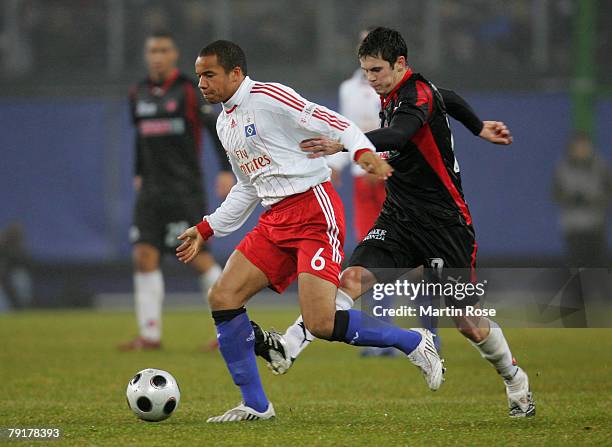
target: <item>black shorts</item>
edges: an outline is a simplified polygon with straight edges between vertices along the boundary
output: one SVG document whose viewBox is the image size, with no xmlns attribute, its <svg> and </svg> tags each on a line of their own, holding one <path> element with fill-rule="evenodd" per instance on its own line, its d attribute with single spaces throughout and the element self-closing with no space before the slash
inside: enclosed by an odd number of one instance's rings
<svg viewBox="0 0 612 447">
<path fill-rule="evenodd" d="M 152 245 L 162 252 L 174 252 L 180 241 L 176 238 L 188 228 L 198 223 L 206 213 L 205 202 L 201 196 L 192 196 L 185 198 L 171 198 L 160 196 L 140 194 L 137 198 L 134 210 L 133 225 L 130 231 L 130 242 L 135 243 L 146 243 Z"/>
<path fill-rule="evenodd" d="M 381 214 L 370 231 L 358 245 L 349 260 L 349 266 L 361 266 L 372 272 L 380 282 L 392 282 L 410 270 L 423 265 L 426 269 L 426 280 L 443 282 L 459 280 L 472 283 L 475 279 L 475 267 L 477 246 L 473 226 L 460 223 L 436 226 L 422 223 L 416 220 L 409 221 L 396 219 L 389 215 Z M 457 303 L 447 299 L 447 304 L 458 306 L 472 305 L 478 302 L 477 298 L 473 300 L 464 299 Z"/>
</svg>

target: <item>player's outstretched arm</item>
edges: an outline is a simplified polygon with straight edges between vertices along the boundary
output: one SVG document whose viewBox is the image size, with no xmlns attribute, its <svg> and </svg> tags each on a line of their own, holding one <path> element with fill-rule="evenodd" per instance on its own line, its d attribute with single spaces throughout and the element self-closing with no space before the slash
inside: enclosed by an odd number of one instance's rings
<svg viewBox="0 0 612 447">
<path fill-rule="evenodd" d="M 475 135 L 480 137 L 494 144 L 507 145 L 511 144 L 513 140 L 509 129 L 503 122 L 497 121 L 482 121 L 470 105 L 462 97 L 452 90 L 440 88 L 438 90 L 442 97 L 449 115 L 453 118 L 460 122 Z"/>
<path fill-rule="evenodd" d="M 237 184 L 232 187 L 228 195 L 219 208 L 213 213 L 207 216 L 199 223 L 195 226 L 191 227 L 181 234 L 178 238 L 182 243 L 176 250 L 177 258 L 184 263 L 189 263 L 198 255 L 205 241 L 214 235 L 216 230 L 217 236 L 224 236 L 234 231 L 240 227 L 253 211 L 258 201 L 258 197 L 254 187 L 249 183 L 245 177 L 241 175 Z"/>
<path fill-rule="evenodd" d="M 465 99 L 452 90 L 442 88 L 438 88 L 438 91 L 441 95 L 447 112 L 449 116 L 458 121 L 474 135 L 477 137 L 483 128 L 483 122 L 477 115 L 473 108 L 469 105 Z"/>
<path fill-rule="evenodd" d="M 215 237 L 224 237 L 234 232 L 242 226 L 255 209 L 260 200 L 255 188 L 250 182 L 249 178 L 242 172 L 234 159 L 230 159 L 230 163 L 235 177 L 237 181 L 231 189 L 225 199 L 217 209 L 212 213 L 206 216 L 196 227 L 206 239 L 214 234 Z"/>
<path fill-rule="evenodd" d="M 308 153 L 308 158 L 316 158 L 341 152 L 344 148 L 342 143 L 336 140 L 325 137 L 318 137 L 304 140 L 300 143 L 300 147 L 303 151 Z M 373 151 L 367 150 L 359 151 L 356 162 L 361 167 L 367 172 L 374 175 L 382 180 L 386 179 L 392 175 L 393 170 L 389 164 L 378 156 Z"/>
<path fill-rule="evenodd" d="M 301 150 L 308 153 L 308 158 L 317 158 L 338 153 L 344 150 L 343 144 L 338 140 L 321 136 L 322 137 L 310 138 L 302 141 L 299 145 Z"/>
</svg>

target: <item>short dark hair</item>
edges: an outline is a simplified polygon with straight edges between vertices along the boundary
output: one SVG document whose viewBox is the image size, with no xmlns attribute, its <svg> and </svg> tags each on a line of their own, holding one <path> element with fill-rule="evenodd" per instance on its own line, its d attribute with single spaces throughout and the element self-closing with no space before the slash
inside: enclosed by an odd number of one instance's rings
<svg viewBox="0 0 612 447">
<path fill-rule="evenodd" d="M 231 41 L 223 40 L 217 40 L 202 48 L 199 54 L 200 57 L 207 56 L 216 55 L 218 63 L 223 67 L 225 72 L 228 73 L 236 67 L 240 67 L 244 75 L 247 75 L 247 63 L 245 54 L 241 47 Z"/>
<path fill-rule="evenodd" d="M 165 38 L 169 39 L 173 41 L 175 40 L 173 35 L 170 31 L 163 29 L 155 29 L 148 34 L 146 39 L 155 38 Z"/>
<path fill-rule="evenodd" d="M 376 57 L 380 57 L 384 60 L 389 62 L 392 67 L 399 56 L 403 56 L 407 59 L 407 46 L 405 41 L 399 32 L 395 30 L 383 27 L 377 27 L 368 33 L 366 37 L 359 46 L 358 55 L 360 59 L 367 56 Z"/>
</svg>

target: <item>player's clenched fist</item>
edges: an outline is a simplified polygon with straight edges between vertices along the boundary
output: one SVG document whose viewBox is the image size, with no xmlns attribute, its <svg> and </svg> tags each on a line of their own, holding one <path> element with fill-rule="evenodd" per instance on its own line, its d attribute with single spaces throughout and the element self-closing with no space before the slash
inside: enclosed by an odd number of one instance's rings
<svg viewBox="0 0 612 447">
<path fill-rule="evenodd" d="M 182 244 L 177 247 L 176 251 L 176 255 L 179 260 L 184 263 L 188 263 L 194 259 L 197 256 L 205 242 L 213 233 L 208 222 L 204 220 L 197 226 L 190 227 L 177 238 L 182 241 Z"/>
<path fill-rule="evenodd" d="M 507 145 L 511 144 L 513 142 L 513 138 L 509 129 L 503 122 L 497 121 L 483 121 L 483 126 L 482 130 L 479 135 L 482 138 L 494 144 Z"/>
<path fill-rule="evenodd" d="M 370 174 L 371 174 L 382 180 L 385 180 L 392 175 L 393 169 L 387 162 L 379 157 L 375 152 L 369 151 L 364 151 L 358 156 L 357 164 Z"/>
</svg>

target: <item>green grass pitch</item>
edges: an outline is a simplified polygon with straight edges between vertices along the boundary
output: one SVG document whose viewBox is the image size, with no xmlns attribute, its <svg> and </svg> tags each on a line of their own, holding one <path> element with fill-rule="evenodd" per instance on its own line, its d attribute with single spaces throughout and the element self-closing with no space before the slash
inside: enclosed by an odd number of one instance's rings
<svg viewBox="0 0 612 447">
<path fill-rule="evenodd" d="M 443 353 L 448 367 L 446 384 L 436 394 L 428 391 L 420 374 L 405 358 L 385 359 L 360 359 L 356 348 L 319 341 L 312 345 L 285 376 L 273 377 L 260 361 L 260 369 L 265 388 L 278 413 L 275 421 L 212 425 L 204 423 L 208 416 L 219 414 L 238 403 L 240 397 L 218 353 L 200 354 L 197 346 L 214 336 L 212 321 L 205 310 L 166 312 L 164 323 L 164 350 L 159 352 L 118 353 L 114 346 L 132 335 L 133 315 L 119 312 L 29 312 L 0 315 L 0 427 L 60 427 L 63 438 L 47 445 L 146 446 L 268 446 L 280 446 L 501 445 L 612 445 L 612 331 L 577 329 L 512 329 L 505 332 L 519 363 L 528 371 L 537 404 L 537 416 L 531 419 L 509 420 L 502 382 L 494 371 L 454 329 L 442 329 Z M 158 424 L 138 421 L 127 407 L 124 390 L 132 374 L 148 366 L 169 370 L 179 380 L 182 395 L 179 408 L 171 418 Z M 285 328 L 295 317 L 295 310 L 254 308 L 249 314 L 265 327 Z M 14 441 L 14 445 L 45 445 L 40 441 Z"/>
</svg>

